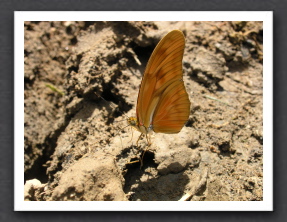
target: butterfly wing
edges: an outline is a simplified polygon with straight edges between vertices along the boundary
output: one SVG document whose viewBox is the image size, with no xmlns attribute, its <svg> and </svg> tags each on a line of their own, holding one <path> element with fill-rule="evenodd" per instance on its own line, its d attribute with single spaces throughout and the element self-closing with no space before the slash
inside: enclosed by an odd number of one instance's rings
<svg viewBox="0 0 287 222">
<path fill-rule="evenodd" d="M 137 114 L 138 124 L 145 127 L 147 129 L 152 123 L 154 132 L 171 133 L 175 133 L 179 132 L 189 117 L 190 107 L 190 102 L 183 83 L 182 76 L 182 61 L 185 43 L 184 34 L 178 30 L 174 30 L 167 34 L 158 44 L 154 50 L 148 62 L 142 81 L 138 97 L 137 106 Z"/>
</svg>

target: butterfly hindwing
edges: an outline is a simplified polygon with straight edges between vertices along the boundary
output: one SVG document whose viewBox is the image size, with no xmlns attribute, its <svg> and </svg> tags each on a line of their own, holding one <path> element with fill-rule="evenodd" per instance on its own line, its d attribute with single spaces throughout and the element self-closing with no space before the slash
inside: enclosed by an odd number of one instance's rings
<svg viewBox="0 0 287 222">
<path fill-rule="evenodd" d="M 137 106 L 137 117 L 139 124 L 145 126 L 147 129 L 152 123 L 154 132 L 171 133 L 175 133 L 179 132 L 189 117 L 190 107 L 190 103 L 182 78 L 182 61 L 185 43 L 184 34 L 178 30 L 174 30 L 167 34 L 158 44 L 154 50 L 148 62 L 142 81 L 138 97 Z"/>
</svg>

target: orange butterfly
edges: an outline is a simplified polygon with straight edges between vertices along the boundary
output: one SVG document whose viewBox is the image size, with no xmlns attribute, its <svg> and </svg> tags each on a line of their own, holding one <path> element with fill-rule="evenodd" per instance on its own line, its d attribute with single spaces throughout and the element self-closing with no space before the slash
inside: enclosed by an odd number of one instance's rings
<svg viewBox="0 0 287 222">
<path fill-rule="evenodd" d="M 152 131 L 159 133 L 178 133 L 189 118 L 190 108 L 190 101 L 183 82 L 182 63 L 183 55 L 185 44 L 185 39 L 183 33 L 178 30 L 173 30 L 166 35 L 157 45 L 152 54 L 149 60 L 143 76 L 138 96 L 136 112 L 136 117 L 129 117 L 127 120 L 129 124 L 141 133 L 139 140 L 144 133 L 150 146 L 147 134 Z"/>
</svg>

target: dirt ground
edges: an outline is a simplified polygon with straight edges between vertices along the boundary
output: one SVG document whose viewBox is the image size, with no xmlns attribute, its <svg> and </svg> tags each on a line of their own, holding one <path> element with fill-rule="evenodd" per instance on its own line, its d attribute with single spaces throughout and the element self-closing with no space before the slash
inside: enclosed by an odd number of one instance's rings
<svg viewBox="0 0 287 222">
<path fill-rule="evenodd" d="M 262 74 L 263 52 L 263 22 L 25 22 L 25 105 L 25 173 L 25 200 L 78 200 L 93 201 L 110 200 L 143 201 L 147 200 L 240 201 L 263 201 L 263 78 Z M 186 45 L 183 60 L 183 68 L 184 82 L 191 101 L 191 107 L 189 120 L 179 134 L 151 134 L 152 144 L 143 157 L 143 167 L 137 161 L 147 146 L 145 137 L 136 145 L 139 133 L 127 126 L 126 118 L 135 115 L 137 96 L 145 66 L 152 51 L 160 39 L 172 29 L 182 30 L 186 37 Z"/>
</svg>

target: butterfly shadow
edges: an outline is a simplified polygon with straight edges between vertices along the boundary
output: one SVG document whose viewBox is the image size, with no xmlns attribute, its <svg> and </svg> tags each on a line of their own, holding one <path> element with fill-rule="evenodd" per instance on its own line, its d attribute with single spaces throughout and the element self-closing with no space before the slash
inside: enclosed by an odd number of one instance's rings
<svg viewBox="0 0 287 222">
<path fill-rule="evenodd" d="M 183 171 L 175 174 L 171 173 L 166 175 L 162 175 L 158 174 L 157 169 L 158 164 L 155 163 L 154 158 L 154 153 L 150 151 L 146 151 L 143 158 L 143 165 L 144 166 L 140 167 L 140 161 L 130 164 L 126 165 L 126 174 L 124 175 L 125 181 L 124 191 L 127 195 L 129 200 L 132 201 L 140 200 L 143 201 L 176 201 L 180 199 L 184 194 L 185 188 L 190 181 L 189 177 Z M 133 161 L 138 159 L 135 158 L 130 160 Z"/>
</svg>

